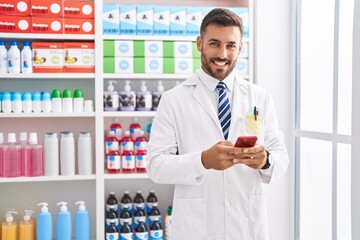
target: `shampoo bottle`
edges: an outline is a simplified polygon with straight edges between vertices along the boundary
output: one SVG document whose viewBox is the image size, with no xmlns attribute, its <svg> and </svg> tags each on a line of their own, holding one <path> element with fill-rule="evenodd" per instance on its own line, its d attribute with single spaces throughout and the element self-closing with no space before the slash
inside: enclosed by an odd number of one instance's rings
<svg viewBox="0 0 360 240">
<path fill-rule="evenodd" d="M 74 204 L 79 205 L 79 208 L 75 216 L 75 240 L 90 240 L 90 223 L 89 214 L 86 210 L 85 202 L 83 201 L 79 201 Z"/>
<path fill-rule="evenodd" d="M 107 91 L 104 92 L 104 100 L 103 98 L 104 104 L 104 110 L 107 111 L 118 111 L 119 109 L 119 95 L 117 91 L 116 92 L 113 84 L 116 84 L 117 82 L 113 80 L 109 80 L 108 82 Z"/>
<path fill-rule="evenodd" d="M 44 175 L 47 176 L 58 176 L 59 174 L 59 143 L 58 139 L 57 134 L 56 132 L 48 132 L 45 134 L 44 145 Z"/>
<path fill-rule="evenodd" d="M 51 214 L 48 210 L 48 204 L 44 202 L 43 203 L 39 203 L 38 206 L 41 206 L 41 211 L 38 215 L 36 227 L 36 232 L 37 240 L 52 240 L 52 218 Z"/>
<path fill-rule="evenodd" d="M 7 55 L 7 53 L 8 55 L 7 50 L 5 46 L 5 42 L 4 41 L 0 41 L 0 74 L 4 74 L 8 73 L 8 68 Z"/>
<path fill-rule="evenodd" d="M 153 92 L 152 95 L 152 110 L 155 111 L 156 111 L 160 101 L 162 95 L 164 91 L 164 88 L 162 84 L 162 81 L 158 81 L 157 90 L 158 91 Z"/>
<path fill-rule="evenodd" d="M 139 111 L 150 111 L 152 108 L 152 96 L 151 92 L 147 90 L 146 82 L 145 81 L 141 81 L 141 84 L 140 91 L 136 93 L 136 110 Z"/>
<path fill-rule="evenodd" d="M 93 164 L 92 149 L 92 143 L 91 136 L 90 132 L 81 132 L 79 133 L 78 142 L 78 170 L 80 175 L 91 175 L 92 173 Z"/>
<path fill-rule="evenodd" d="M 131 91 L 130 81 L 125 81 L 125 83 L 124 90 L 119 92 L 120 98 L 120 111 L 133 111 L 135 110 L 136 102 L 136 95 L 134 91 Z"/>
<path fill-rule="evenodd" d="M 61 205 L 60 210 L 57 215 L 56 222 L 56 239 L 59 240 L 71 240 L 72 233 L 71 224 L 71 216 L 69 210 L 68 212 L 67 203 L 65 202 L 58 202 L 57 204 L 58 206 Z"/>
<path fill-rule="evenodd" d="M 31 219 L 31 217 L 34 212 L 33 210 L 28 209 L 23 211 L 25 212 L 23 219 L 24 220 L 19 223 L 19 240 L 35 240 L 36 238 L 36 229 L 35 224 L 36 226 L 35 220 Z"/>
<path fill-rule="evenodd" d="M 2 238 L 4 240 L 17 240 L 17 223 L 14 221 L 12 213 L 13 214 L 17 214 L 17 212 L 15 211 L 7 211 L 7 212 L 5 215 L 6 221 L 1 224 L 1 228 Z"/>
</svg>

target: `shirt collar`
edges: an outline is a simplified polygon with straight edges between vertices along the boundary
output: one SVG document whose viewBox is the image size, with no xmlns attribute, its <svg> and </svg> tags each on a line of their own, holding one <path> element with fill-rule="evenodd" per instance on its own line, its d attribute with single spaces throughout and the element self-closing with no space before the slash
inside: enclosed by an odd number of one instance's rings
<svg viewBox="0 0 360 240">
<path fill-rule="evenodd" d="M 211 76 L 207 73 L 204 71 L 202 67 L 200 67 L 198 72 L 199 78 L 204 85 L 211 91 L 215 91 L 216 88 L 219 82 L 219 80 Z M 235 71 L 233 71 L 223 80 L 222 80 L 226 85 L 228 90 L 231 92 L 233 89 L 235 78 Z"/>
</svg>

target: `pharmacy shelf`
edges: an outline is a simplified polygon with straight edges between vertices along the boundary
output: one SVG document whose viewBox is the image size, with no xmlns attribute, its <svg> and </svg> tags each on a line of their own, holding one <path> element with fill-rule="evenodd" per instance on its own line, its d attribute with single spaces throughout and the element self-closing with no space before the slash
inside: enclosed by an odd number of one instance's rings
<svg viewBox="0 0 360 240">
<path fill-rule="evenodd" d="M 37 34 L 25 33 L 27 34 L 21 33 L 1 33 L 1 38 L 4 39 L 23 39 L 30 40 L 34 39 L 39 40 L 37 39 L 48 40 L 46 39 L 53 40 L 95 40 L 95 35 L 87 34 L 89 35 L 83 34 Z"/>
<path fill-rule="evenodd" d="M 123 79 L 127 80 L 132 79 L 136 79 L 155 80 L 184 80 L 191 76 L 191 74 L 104 74 L 104 79 Z"/>
<path fill-rule="evenodd" d="M 146 173 L 134 173 L 124 174 L 118 173 L 120 174 L 105 174 L 104 177 L 106 179 L 113 179 L 111 180 L 118 179 L 149 179 L 149 175 Z"/>
<path fill-rule="evenodd" d="M 0 184 L 3 183 L 12 183 L 31 182 L 40 182 L 59 181 L 76 181 L 95 180 L 97 176 L 93 175 L 75 175 L 73 176 L 48 176 L 28 177 L 22 177 L 4 178 L 0 178 Z"/>
<path fill-rule="evenodd" d="M 104 35 L 102 36 L 103 40 L 140 40 L 165 41 L 196 41 L 197 37 L 198 36 L 176 36 L 168 35 L 164 36 L 150 35 Z M 247 38 L 243 38 L 242 42 L 249 42 L 249 39 Z"/>
<path fill-rule="evenodd" d="M 71 117 L 75 118 L 84 117 L 84 118 L 89 117 L 95 117 L 95 112 L 84 112 L 82 113 L 0 113 L 0 118 L 67 118 Z"/>
<path fill-rule="evenodd" d="M 31 74 L 0 74 L 0 79 L 93 79 L 95 78 L 95 74 L 91 73 L 33 73 Z"/>
<path fill-rule="evenodd" d="M 123 111 L 113 112 L 107 111 L 109 112 L 103 112 L 103 116 L 106 117 L 154 117 L 156 112 L 157 111 Z"/>
</svg>

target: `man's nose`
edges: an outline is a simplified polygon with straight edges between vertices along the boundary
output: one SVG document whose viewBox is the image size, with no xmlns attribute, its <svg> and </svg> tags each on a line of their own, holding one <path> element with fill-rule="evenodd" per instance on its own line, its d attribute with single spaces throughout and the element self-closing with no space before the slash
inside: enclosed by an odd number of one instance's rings
<svg viewBox="0 0 360 240">
<path fill-rule="evenodd" d="M 227 57 L 227 53 L 226 46 L 222 46 L 218 48 L 217 55 L 218 58 L 225 59 Z"/>
</svg>

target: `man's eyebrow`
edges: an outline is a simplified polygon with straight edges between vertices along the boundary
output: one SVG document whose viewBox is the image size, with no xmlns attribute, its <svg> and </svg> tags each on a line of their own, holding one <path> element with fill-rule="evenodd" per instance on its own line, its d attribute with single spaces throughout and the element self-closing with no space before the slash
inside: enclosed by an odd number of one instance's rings
<svg viewBox="0 0 360 240">
<path fill-rule="evenodd" d="M 235 45 L 240 43 L 236 42 L 238 41 L 229 41 L 225 43 L 230 44 L 235 44 Z M 209 39 L 209 41 L 218 42 L 220 42 L 220 40 L 213 38 L 211 39 Z"/>
</svg>

